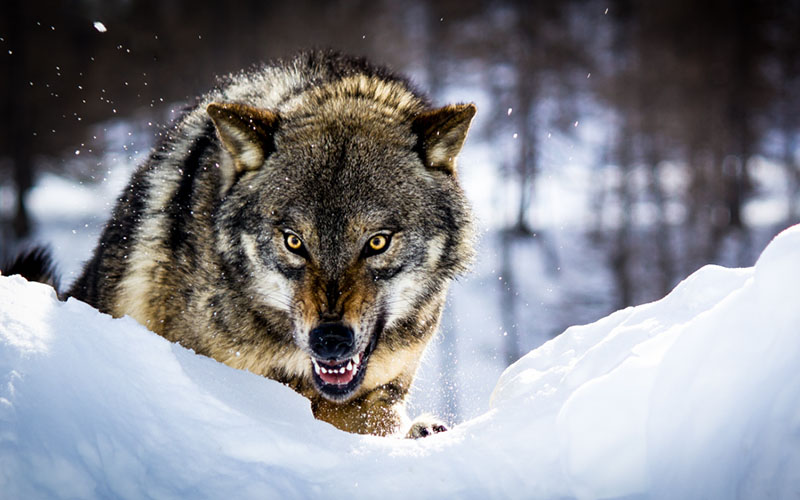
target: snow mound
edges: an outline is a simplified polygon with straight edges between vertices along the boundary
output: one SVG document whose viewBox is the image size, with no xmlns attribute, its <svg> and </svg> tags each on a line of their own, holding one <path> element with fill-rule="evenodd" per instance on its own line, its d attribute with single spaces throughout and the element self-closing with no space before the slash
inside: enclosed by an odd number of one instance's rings
<svg viewBox="0 0 800 500">
<path fill-rule="evenodd" d="M 219 364 L 154 335 L 129 318 L 113 319 L 77 301 L 58 302 L 51 288 L 14 277 L 0 277 L 0 497 L 5 498 L 170 498 L 385 497 L 654 498 L 788 498 L 800 495 L 800 239 L 800 225 L 776 237 L 752 269 L 702 268 L 661 301 L 619 311 L 593 324 L 573 328 L 516 362 L 500 377 L 488 413 L 461 424 L 449 432 L 417 441 L 349 435 L 313 419 L 307 401 L 278 383 Z"/>
</svg>

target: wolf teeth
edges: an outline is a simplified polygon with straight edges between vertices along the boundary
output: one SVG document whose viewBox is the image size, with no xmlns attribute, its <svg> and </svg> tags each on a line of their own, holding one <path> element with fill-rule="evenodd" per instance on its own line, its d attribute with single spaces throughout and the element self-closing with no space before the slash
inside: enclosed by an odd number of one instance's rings
<svg viewBox="0 0 800 500">
<path fill-rule="evenodd" d="M 360 364 L 361 353 L 354 355 L 349 361 L 348 359 L 347 365 L 337 368 L 326 368 L 325 366 L 321 366 L 316 359 L 312 358 L 312 363 L 315 371 L 317 375 L 330 373 L 332 374 L 336 373 L 343 374 L 350 371 L 357 370 Z"/>
</svg>

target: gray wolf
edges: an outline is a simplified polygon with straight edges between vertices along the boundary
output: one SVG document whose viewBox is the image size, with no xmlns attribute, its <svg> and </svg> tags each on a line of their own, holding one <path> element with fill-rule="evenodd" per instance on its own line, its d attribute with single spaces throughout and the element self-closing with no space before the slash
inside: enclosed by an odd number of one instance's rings
<svg viewBox="0 0 800 500">
<path fill-rule="evenodd" d="M 184 113 L 165 134 L 164 139 L 132 176 L 81 275 L 65 293 L 116 317 L 128 315 L 163 337 L 231 366 L 280 381 L 310 399 L 314 416 L 346 431 L 382 435 L 401 433 L 415 438 L 447 429 L 433 418 L 409 424 L 403 404 L 426 346 L 437 329 L 449 282 L 467 268 L 473 253 L 470 209 L 459 183 L 455 162 L 477 108 L 472 103 L 435 107 L 405 79 L 362 59 L 317 51 L 228 77 Z"/>
</svg>

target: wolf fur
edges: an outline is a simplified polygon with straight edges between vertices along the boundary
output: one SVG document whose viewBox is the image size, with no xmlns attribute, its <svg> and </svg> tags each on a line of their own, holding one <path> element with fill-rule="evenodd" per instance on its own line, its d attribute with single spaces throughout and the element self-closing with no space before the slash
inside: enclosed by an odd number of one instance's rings
<svg viewBox="0 0 800 500">
<path fill-rule="evenodd" d="M 47 284 L 58 290 L 60 287 L 60 282 L 56 268 L 53 261 L 50 249 L 46 247 L 39 246 L 26 249 L 18 254 L 12 261 L 4 263 L 0 266 L 0 274 L 13 275 L 21 275 L 31 281 L 35 281 Z"/>
<path fill-rule="evenodd" d="M 476 110 L 472 103 L 435 108 L 403 78 L 363 60 L 327 52 L 307 52 L 293 59 L 227 78 L 179 118 L 122 193 L 90 261 L 67 293 L 117 317 L 128 315 L 164 337 L 224 363 L 280 381 L 310 399 L 314 416 L 346 431 L 385 435 L 408 429 L 403 403 L 425 348 L 437 328 L 449 282 L 466 268 L 473 254 L 470 209 L 458 182 L 455 161 Z M 445 429 L 435 418 L 413 424 L 408 436 L 417 437 Z"/>
</svg>

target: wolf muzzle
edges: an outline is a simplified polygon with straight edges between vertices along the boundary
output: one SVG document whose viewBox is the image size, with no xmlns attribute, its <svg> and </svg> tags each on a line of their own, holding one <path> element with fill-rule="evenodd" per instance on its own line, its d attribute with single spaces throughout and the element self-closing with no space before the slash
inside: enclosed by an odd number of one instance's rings
<svg viewBox="0 0 800 500">
<path fill-rule="evenodd" d="M 321 324 L 309 332 L 309 344 L 314 371 L 313 378 L 316 388 L 326 397 L 335 401 L 341 401 L 347 399 L 360 385 L 364 377 L 367 359 L 374 345 L 374 340 L 363 352 L 356 352 L 355 334 L 352 329 L 340 322 L 331 322 Z"/>
<path fill-rule="evenodd" d="M 331 361 L 339 361 L 352 356 L 355 342 L 355 336 L 352 329 L 340 323 L 324 323 L 311 331 L 309 341 L 311 349 L 317 359 Z"/>
</svg>

